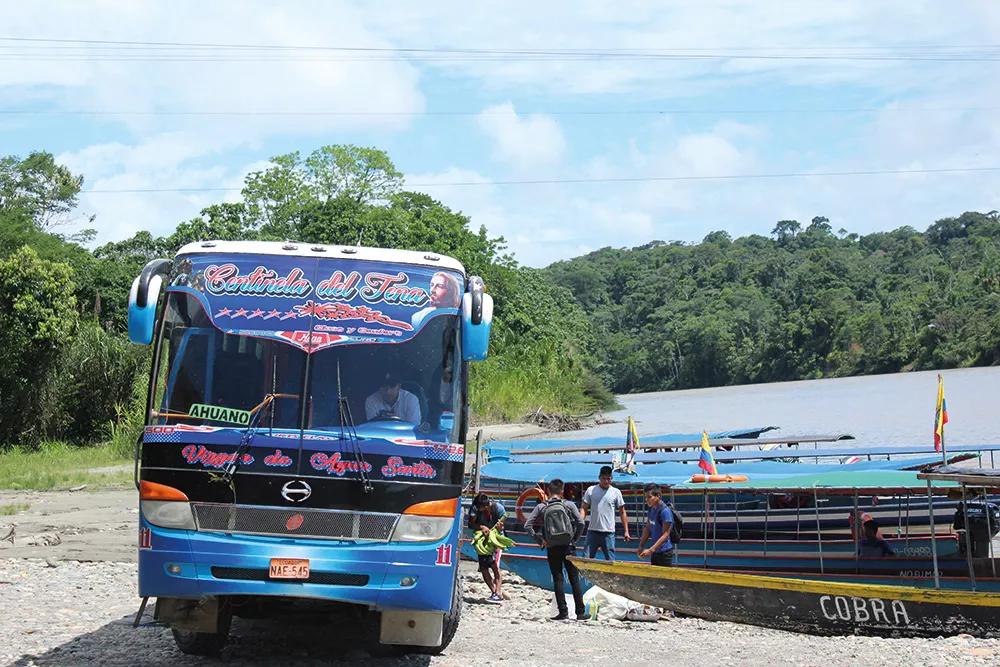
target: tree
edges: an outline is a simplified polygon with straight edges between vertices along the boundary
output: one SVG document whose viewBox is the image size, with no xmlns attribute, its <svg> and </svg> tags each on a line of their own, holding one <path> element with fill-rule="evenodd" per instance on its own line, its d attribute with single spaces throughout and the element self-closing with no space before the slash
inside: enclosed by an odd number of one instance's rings
<svg viewBox="0 0 1000 667">
<path fill-rule="evenodd" d="M 298 152 L 273 157 L 269 168 L 249 175 L 242 191 L 250 224 L 268 238 L 282 239 L 294 237 L 305 210 L 320 205 L 337 214 L 338 219 L 357 217 L 370 205 L 386 204 L 401 188 L 402 176 L 385 152 L 377 149 L 347 145 L 329 145 L 315 150 L 304 160 Z"/>
<path fill-rule="evenodd" d="M 320 198 L 348 197 L 360 204 L 387 203 L 390 197 L 401 189 L 403 176 L 395 167 L 387 153 L 378 149 L 348 145 L 331 145 L 317 149 L 305 161 L 307 180 L 313 190 L 313 195 Z"/>
<path fill-rule="evenodd" d="M 0 399 L 5 407 L 0 412 L 0 444 L 35 444 L 42 438 L 53 416 L 53 407 L 48 400 L 52 393 L 51 376 L 77 328 L 78 318 L 70 266 L 41 259 L 32 248 L 25 246 L 0 263 L 0 368 Z"/>
<path fill-rule="evenodd" d="M 33 152 L 23 159 L 12 156 L 0 157 L 0 217 L 9 217 L 30 222 L 36 229 L 45 230 L 61 221 L 77 204 L 77 197 L 83 182 L 83 178 L 72 174 L 69 169 L 56 163 L 52 154 L 45 152 Z"/>
<path fill-rule="evenodd" d="M 811 219 L 810 225 L 807 227 L 807 231 L 815 231 L 824 234 L 832 234 L 832 228 L 829 219 L 823 216 L 816 216 Z"/>
<path fill-rule="evenodd" d="M 777 238 L 780 243 L 785 243 L 799 233 L 801 226 L 796 220 L 780 220 L 774 227 L 771 234 Z"/>
<path fill-rule="evenodd" d="M 551 279 L 571 290 L 588 315 L 601 344 L 596 350 L 609 384 L 619 391 L 638 391 L 910 370 L 1000 363 L 1000 215 L 969 212 L 936 222 L 923 233 L 909 226 L 859 237 L 844 230 L 834 235 L 828 218 L 816 215 L 804 231 L 795 220 L 782 220 L 774 227 L 772 239 L 755 235 L 731 240 L 712 232 L 699 244 L 649 244 L 630 249 L 606 248 L 572 260 L 558 262 L 545 270 Z"/>
</svg>

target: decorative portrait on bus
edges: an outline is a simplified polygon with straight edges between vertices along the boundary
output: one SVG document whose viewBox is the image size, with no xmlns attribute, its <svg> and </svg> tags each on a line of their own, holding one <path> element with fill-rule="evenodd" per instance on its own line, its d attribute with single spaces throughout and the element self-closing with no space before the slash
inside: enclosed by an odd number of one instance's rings
<svg viewBox="0 0 1000 667">
<path fill-rule="evenodd" d="M 460 286 L 457 279 L 453 275 L 440 271 L 433 274 L 428 291 L 430 300 L 427 306 L 414 313 L 410 320 L 415 329 L 429 316 L 441 309 L 458 309 L 460 302 Z"/>
</svg>

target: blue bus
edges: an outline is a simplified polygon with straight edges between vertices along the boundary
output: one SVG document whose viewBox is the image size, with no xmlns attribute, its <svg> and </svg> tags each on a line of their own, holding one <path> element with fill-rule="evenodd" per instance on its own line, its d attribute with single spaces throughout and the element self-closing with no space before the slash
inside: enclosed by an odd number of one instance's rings
<svg viewBox="0 0 1000 667">
<path fill-rule="evenodd" d="M 442 651 L 454 636 L 462 609 L 458 573 L 461 487 L 468 416 L 467 363 L 486 358 L 493 306 L 480 278 L 467 275 L 458 260 L 432 253 L 294 243 L 207 241 L 186 245 L 174 258 L 149 261 L 132 285 L 128 314 L 130 340 L 153 347 L 145 428 L 136 450 L 136 482 L 140 496 L 138 592 L 144 601 L 156 597 L 155 618 L 170 626 L 180 651 L 200 655 L 217 654 L 226 644 L 232 617 L 279 615 L 305 607 L 325 613 L 346 612 L 359 623 L 358 634 L 380 644 L 433 653 Z"/>
</svg>

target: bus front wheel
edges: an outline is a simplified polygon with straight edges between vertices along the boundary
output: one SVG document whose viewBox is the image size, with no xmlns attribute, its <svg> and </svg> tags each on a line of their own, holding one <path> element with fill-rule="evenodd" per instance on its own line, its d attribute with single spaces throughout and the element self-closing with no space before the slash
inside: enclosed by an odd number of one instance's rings
<svg viewBox="0 0 1000 667">
<path fill-rule="evenodd" d="M 416 652 L 429 655 L 437 655 L 443 652 L 450 643 L 456 634 L 461 616 L 463 601 L 461 579 L 456 568 L 456 577 L 453 588 L 453 594 L 451 608 L 445 616 L 443 623 L 441 644 L 437 646 L 423 647 L 414 647 Z"/>
<path fill-rule="evenodd" d="M 232 614 L 228 604 L 219 604 L 216 632 L 197 632 L 172 628 L 172 633 L 177 646 L 184 654 L 203 656 L 218 656 L 228 643 Z"/>
</svg>

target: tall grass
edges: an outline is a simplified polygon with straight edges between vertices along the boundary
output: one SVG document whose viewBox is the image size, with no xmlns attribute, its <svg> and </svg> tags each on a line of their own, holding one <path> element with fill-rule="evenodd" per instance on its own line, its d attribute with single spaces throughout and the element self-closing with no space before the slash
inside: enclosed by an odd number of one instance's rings
<svg viewBox="0 0 1000 667">
<path fill-rule="evenodd" d="M 147 376 L 142 373 L 138 373 L 133 381 L 132 394 L 127 401 L 115 403 L 116 419 L 110 421 L 105 425 L 109 448 L 119 456 L 129 458 L 133 457 L 137 440 L 142 432 L 145 422 L 146 397 L 148 382 Z"/>
<path fill-rule="evenodd" d="M 133 470 L 122 465 L 131 462 L 131 455 L 124 459 L 107 444 L 88 447 L 78 447 L 62 442 L 47 442 L 34 449 L 16 447 L 0 453 L 0 489 L 29 490 L 49 490 L 69 488 L 85 484 L 92 488 L 126 486 L 131 479 Z"/>
<path fill-rule="evenodd" d="M 50 434 L 54 438 L 76 442 L 92 442 L 101 438 L 103 429 L 109 420 L 121 419 L 120 407 L 134 403 L 136 377 L 143 375 L 140 370 L 148 361 L 148 351 L 132 344 L 122 336 L 106 331 L 95 321 L 83 321 L 78 334 L 61 362 L 60 371 L 54 379 L 57 400 L 61 414 L 57 417 L 58 427 Z"/>
<path fill-rule="evenodd" d="M 591 371 L 553 344 L 536 343 L 524 346 L 506 346 L 505 351 L 473 366 L 470 372 L 470 409 L 474 423 L 507 422 L 518 421 L 537 410 L 549 413 L 581 415 L 614 406 L 614 397 L 601 384 Z"/>
<path fill-rule="evenodd" d="M 10 516 L 27 510 L 30 508 L 30 504 L 26 503 L 13 503 L 11 504 L 6 504 L 0 505 L 0 516 Z"/>
</svg>

